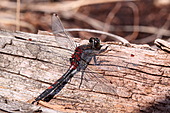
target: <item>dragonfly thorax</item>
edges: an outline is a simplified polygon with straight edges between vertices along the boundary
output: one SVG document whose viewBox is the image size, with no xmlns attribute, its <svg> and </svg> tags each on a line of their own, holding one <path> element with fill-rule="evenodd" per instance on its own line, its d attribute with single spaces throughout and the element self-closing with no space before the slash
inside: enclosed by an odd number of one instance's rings
<svg viewBox="0 0 170 113">
<path fill-rule="evenodd" d="M 93 53 L 93 50 L 99 50 L 101 49 L 100 40 L 97 38 L 91 37 L 89 40 L 89 44 L 87 45 L 83 45 L 76 47 L 74 54 L 73 53 L 70 59 L 71 67 L 72 65 L 74 70 L 75 69 L 80 65 L 82 65 L 81 62 L 82 64 L 81 60 L 86 63 L 87 63 L 86 65 L 88 64 L 93 56 L 94 55 L 90 55 Z M 79 70 L 81 67 L 78 69 Z M 87 54 L 88 53 L 90 54 Z"/>
</svg>

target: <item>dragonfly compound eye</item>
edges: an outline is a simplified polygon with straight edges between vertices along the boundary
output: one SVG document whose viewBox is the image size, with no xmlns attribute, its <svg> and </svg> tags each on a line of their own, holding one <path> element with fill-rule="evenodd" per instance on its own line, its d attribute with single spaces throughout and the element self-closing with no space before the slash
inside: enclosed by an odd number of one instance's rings
<svg viewBox="0 0 170 113">
<path fill-rule="evenodd" d="M 100 39 L 99 38 L 95 38 L 95 42 L 96 44 L 100 44 Z"/>
<path fill-rule="evenodd" d="M 94 37 L 91 37 L 89 40 L 90 43 L 93 43 L 95 39 Z"/>
<path fill-rule="evenodd" d="M 99 44 L 100 43 L 100 39 L 98 38 L 91 37 L 89 40 L 90 43 Z"/>
</svg>

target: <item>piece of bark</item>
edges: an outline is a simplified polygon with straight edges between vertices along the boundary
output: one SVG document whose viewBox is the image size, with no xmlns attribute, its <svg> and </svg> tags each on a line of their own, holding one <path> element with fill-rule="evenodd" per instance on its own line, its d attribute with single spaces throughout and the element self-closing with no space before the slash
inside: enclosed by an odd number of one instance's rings
<svg viewBox="0 0 170 113">
<path fill-rule="evenodd" d="M 170 43 L 167 41 L 160 39 L 156 39 L 154 42 L 155 45 L 164 51 L 168 52 L 169 54 L 170 52 Z"/>
<path fill-rule="evenodd" d="M 169 104 L 170 104 L 169 96 L 170 84 L 170 64 L 169 60 L 170 56 L 168 53 L 145 46 L 132 44 L 129 48 L 122 45 L 111 43 L 106 44 L 110 46 L 107 51 L 97 56 L 98 65 L 92 65 L 93 61 L 91 62 L 86 71 L 91 71 L 92 73 L 85 73 L 83 83 L 79 89 L 81 74 L 77 73 L 68 84 L 64 87 L 60 93 L 56 95 L 54 99 L 47 103 L 40 101 L 40 106 L 42 105 L 58 111 L 73 112 L 134 112 L 151 112 L 155 111 L 160 112 L 170 112 Z M 20 102 L 25 103 L 25 105 L 30 103 L 52 83 L 56 81 L 66 70 L 69 66 L 69 59 L 71 56 L 70 46 L 65 46 L 67 45 L 62 38 L 60 42 L 56 42 L 54 36 L 24 33 L 20 32 L 15 33 L 4 31 L 0 31 L 0 71 L 1 71 L 0 78 L 0 93 L 1 99 L 6 99 L 7 101 Z M 19 106 L 14 108 L 21 111 Z M 2 106 L 0 110 L 7 110 Z M 2 105 L 6 101 L 1 101 Z M 78 42 L 82 43 L 85 41 L 80 41 Z M 65 57 L 61 57 L 62 54 Z"/>
<path fill-rule="evenodd" d="M 31 104 L 15 100 L 10 100 L 5 97 L 1 96 L 0 97 L 0 107 L 1 105 L 0 110 L 0 112 L 3 113 L 64 113 L 62 112 L 56 111 L 48 108 L 36 106 Z"/>
</svg>

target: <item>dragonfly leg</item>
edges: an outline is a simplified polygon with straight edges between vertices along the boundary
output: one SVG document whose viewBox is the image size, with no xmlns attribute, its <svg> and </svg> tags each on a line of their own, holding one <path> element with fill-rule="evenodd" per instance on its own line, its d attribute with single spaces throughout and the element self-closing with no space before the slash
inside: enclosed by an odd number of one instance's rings
<svg viewBox="0 0 170 113">
<path fill-rule="evenodd" d="M 106 48 L 100 50 L 99 53 L 105 52 L 109 46 L 104 47 Z"/>
<path fill-rule="evenodd" d="M 97 62 L 97 59 L 95 55 L 93 58 L 94 62 L 94 65 L 99 65 L 101 63 Z"/>
<path fill-rule="evenodd" d="M 93 57 L 94 63 L 94 65 L 99 65 L 100 63 L 101 62 L 97 62 L 97 60 L 96 56 Z M 100 50 L 98 53 L 101 53 L 106 51 L 109 46 L 104 47 L 106 48 Z"/>
<path fill-rule="evenodd" d="M 84 71 L 85 70 L 82 71 L 81 80 L 79 86 L 79 90 L 81 86 L 83 81 Z"/>
</svg>

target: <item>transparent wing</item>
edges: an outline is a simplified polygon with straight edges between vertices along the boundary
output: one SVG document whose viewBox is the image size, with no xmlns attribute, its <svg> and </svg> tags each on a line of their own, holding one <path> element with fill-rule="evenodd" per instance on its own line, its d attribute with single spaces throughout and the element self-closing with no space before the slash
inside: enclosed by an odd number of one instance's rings
<svg viewBox="0 0 170 113">
<path fill-rule="evenodd" d="M 58 43 L 62 46 L 66 46 L 68 50 L 69 49 L 74 50 L 76 46 L 76 45 L 72 38 L 69 34 L 70 33 L 66 32 L 64 27 L 59 17 L 60 16 L 58 16 L 55 14 L 53 14 L 52 19 L 52 29 L 53 33 L 55 36 L 55 38 L 57 42 Z"/>
<path fill-rule="evenodd" d="M 86 71 L 86 76 L 83 78 L 85 79 L 83 85 L 84 83 L 85 88 L 88 88 L 89 81 L 93 81 L 94 86 L 92 87 L 91 85 L 91 90 L 97 92 L 112 94 L 117 95 L 115 86 L 113 86 L 115 85 L 111 83 L 110 80 L 104 77 L 103 74 L 101 74 L 97 72 L 96 72 L 93 70 L 89 68 L 87 68 Z"/>
<path fill-rule="evenodd" d="M 104 74 L 101 74 L 87 67 L 85 71 L 84 72 L 82 83 L 80 87 L 80 89 L 85 90 L 96 92 L 104 93 L 106 94 L 110 94 L 117 95 L 117 90 L 116 92 L 115 84 L 113 84 L 109 81 L 110 80 L 106 78 L 102 75 Z M 72 85 L 68 88 L 77 88 L 75 89 L 79 88 L 79 86 L 81 82 L 82 77 L 81 79 L 82 73 L 80 72 L 75 75 L 74 76 L 72 79 L 70 83 Z"/>
<path fill-rule="evenodd" d="M 53 14 L 52 19 L 52 30 L 55 37 L 53 36 L 48 36 L 48 38 L 44 35 L 41 36 L 34 39 L 31 39 L 26 45 L 26 47 L 32 55 L 34 57 L 38 59 L 40 59 L 56 65 L 61 65 L 62 69 L 61 73 L 65 73 L 65 72 L 68 68 L 70 64 L 69 63 L 69 58 L 71 58 L 71 53 L 72 55 L 74 50 L 76 46 L 76 45 L 73 40 L 71 36 L 65 30 L 59 17 L 55 14 Z"/>
</svg>

